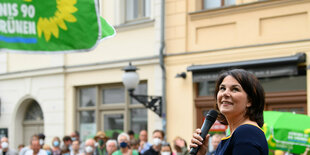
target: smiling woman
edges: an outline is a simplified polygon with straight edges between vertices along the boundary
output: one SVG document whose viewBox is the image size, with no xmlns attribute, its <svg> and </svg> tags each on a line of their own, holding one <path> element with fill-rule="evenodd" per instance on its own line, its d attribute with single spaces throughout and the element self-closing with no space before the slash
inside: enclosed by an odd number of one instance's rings
<svg viewBox="0 0 310 155">
<path fill-rule="evenodd" d="M 222 124 L 228 124 L 230 129 L 231 135 L 222 139 L 216 150 L 215 155 L 244 155 L 248 154 L 263 155 L 268 155 L 268 147 L 264 132 L 261 128 L 264 122 L 263 119 L 263 113 L 265 102 L 265 97 L 263 88 L 256 77 L 251 73 L 242 69 L 232 69 L 221 73 L 218 78 L 216 83 L 214 95 L 216 99 L 216 103 L 215 105 L 216 109 L 220 111 L 218 119 Z M 208 146 L 208 140 L 209 136 L 206 136 L 205 142 L 200 135 L 201 130 L 197 128 L 192 138 L 190 147 L 194 148 L 203 145 L 197 154 L 202 155 L 206 153 Z"/>
</svg>

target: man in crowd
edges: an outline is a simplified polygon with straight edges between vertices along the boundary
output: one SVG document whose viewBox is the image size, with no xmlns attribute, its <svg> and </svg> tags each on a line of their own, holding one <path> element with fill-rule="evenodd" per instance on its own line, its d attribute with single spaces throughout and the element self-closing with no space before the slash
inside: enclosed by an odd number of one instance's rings
<svg viewBox="0 0 310 155">
<path fill-rule="evenodd" d="M 146 151 L 142 154 L 145 155 L 159 155 L 160 153 L 161 148 L 161 144 L 164 139 L 164 135 L 165 136 L 163 131 L 161 130 L 156 130 L 154 131 L 153 132 L 153 136 L 152 134 L 153 139 L 153 143 L 152 147 L 151 147 Z"/>
<path fill-rule="evenodd" d="M 217 147 L 221 141 L 221 139 L 225 137 L 225 135 L 223 134 L 214 134 L 211 138 L 211 145 L 213 146 L 213 150 L 212 151 L 207 153 L 207 155 L 214 155 L 217 148 Z"/>
<path fill-rule="evenodd" d="M 117 141 L 113 139 L 111 139 L 107 141 L 106 146 L 107 153 L 108 155 L 112 155 L 112 153 L 114 153 L 117 149 Z"/>
<path fill-rule="evenodd" d="M 26 151 L 25 155 L 47 155 L 47 152 L 45 150 L 41 149 L 41 145 L 40 144 L 39 139 L 32 139 L 31 142 L 30 149 Z"/>
<path fill-rule="evenodd" d="M 93 139 L 88 139 L 87 141 L 86 139 L 85 146 L 85 151 L 86 155 L 96 155 L 95 150 L 95 140 Z"/>
<path fill-rule="evenodd" d="M 78 140 L 80 145 L 79 147 L 81 152 L 82 151 L 83 153 L 84 145 L 85 145 L 84 142 L 83 143 L 80 139 L 80 135 L 78 131 L 73 131 L 75 132 L 72 132 L 70 136 L 71 136 L 72 141 Z"/>
<path fill-rule="evenodd" d="M 98 144 L 97 148 L 96 146 L 96 151 L 95 151 L 97 155 L 105 155 L 107 154 L 105 146 L 106 146 L 105 143 L 107 142 L 108 138 L 103 131 L 98 131 L 95 137 L 94 138 L 95 140 Z"/>
<path fill-rule="evenodd" d="M 72 150 L 70 151 L 70 155 L 79 155 L 83 153 L 84 152 L 80 151 L 80 142 L 78 140 L 74 140 L 72 143 Z"/>
<path fill-rule="evenodd" d="M 39 137 L 39 141 L 41 148 L 43 147 L 45 140 L 45 135 L 42 133 L 41 133 L 37 136 Z"/>
<path fill-rule="evenodd" d="M 32 141 L 36 140 L 39 141 L 39 136 L 35 134 L 35 135 L 32 136 L 30 142 L 30 144 L 31 145 L 27 146 L 24 147 L 20 150 L 19 155 L 25 155 L 28 150 L 31 150 L 31 147 Z"/>
<path fill-rule="evenodd" d="M 6 137 L 2 137 L 1 140 L 1 147 L 2 149 L 0 151 L 0 155 L 17 155 L 17 152 L 15 150 L 9 149 L 9 145 L 8 138 Z"/>
<path fill-rule="evenodd" d="M 71 149 L 72 141 L 70 136 L 64 136 L 63 139 L 63 146 L 61 150 L 61 153 L 64 154 L 69 154 L 72 148 Z"/>
<path fill-rule="evenodd" d="M 148 138 L 147 131 L 145 130 L 141 130 L 139 134 L 139 141 L 140 141 L 139 145 L 139 149 L 138 149 L 140 154 L 142 154 L 152 146 L 152 144 L 148 142 Z"/>
</svg>

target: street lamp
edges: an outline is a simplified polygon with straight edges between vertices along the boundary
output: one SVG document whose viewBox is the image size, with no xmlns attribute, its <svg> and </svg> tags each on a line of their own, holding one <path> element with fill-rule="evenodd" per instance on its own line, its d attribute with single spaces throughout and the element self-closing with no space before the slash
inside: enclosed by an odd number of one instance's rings
<svg viewBox="0 0 310 155">
<path fill-rule="evenodd" d="M 162 115 L 162 97 L 160 96 L 150 96 L 146 95 L 134 94 L 134 90 L 137 86 L 139 82 L 139 76 L 136 71 L 137 69 L 136 67 L 131 65 L 131 63 L 129 63 L 129 66 L 124 67 L 123 70 L 125 71 L 123 75 L 123 83 L 125 87 L 128 91 L 130 96 L 136 100 L 140 103 L 144 105 L 146 108 L 150 109 L 155 112 L 155 113 L 161 117 Z"/>
</svg>

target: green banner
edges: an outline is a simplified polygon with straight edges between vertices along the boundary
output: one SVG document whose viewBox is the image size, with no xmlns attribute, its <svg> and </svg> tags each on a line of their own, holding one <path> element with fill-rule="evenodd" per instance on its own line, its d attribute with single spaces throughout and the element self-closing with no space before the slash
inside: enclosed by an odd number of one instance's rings
<svg viewBox="0 0 310 155">
<path fill-rule="evenodd" d="M 99 10 L 98 0 L 0 0 L 0 51 L 7 52 L 24 52 L 41 53 L 70 52 L 88 51 L 93 49 L 98 44 L 100 40 L 115 35 L 115 31 L 113 27 L 100 17 Z"/>
</svg>

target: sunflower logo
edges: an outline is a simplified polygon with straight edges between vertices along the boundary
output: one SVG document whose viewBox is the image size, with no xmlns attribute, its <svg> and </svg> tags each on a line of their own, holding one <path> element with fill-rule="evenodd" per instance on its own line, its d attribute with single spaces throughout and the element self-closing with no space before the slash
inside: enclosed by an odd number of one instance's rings
<svg viewBox="0 0 310 155">
<path fill-rule="evenodd" d="M 77 2 L 77 0 L 56 0 L 56 8 L 57 8 L 53 16 L 49 17 L 39 17 L 37 24 L 37 26 L 38 36 L 41 38 L 43 34 L 46 41 L 49 41 L 52 35 L 56 38 L 60 37 L 59 36 L 59 28 L 66 31 L 68 29 L 65 22 L 68 22 L 73 23 L 77 21 L 76 17 L 72 14 L 79 10 L 74 6 Z M 23 0 L 27 2 L 31 2 L 33 0 Z"/>
</svg>

